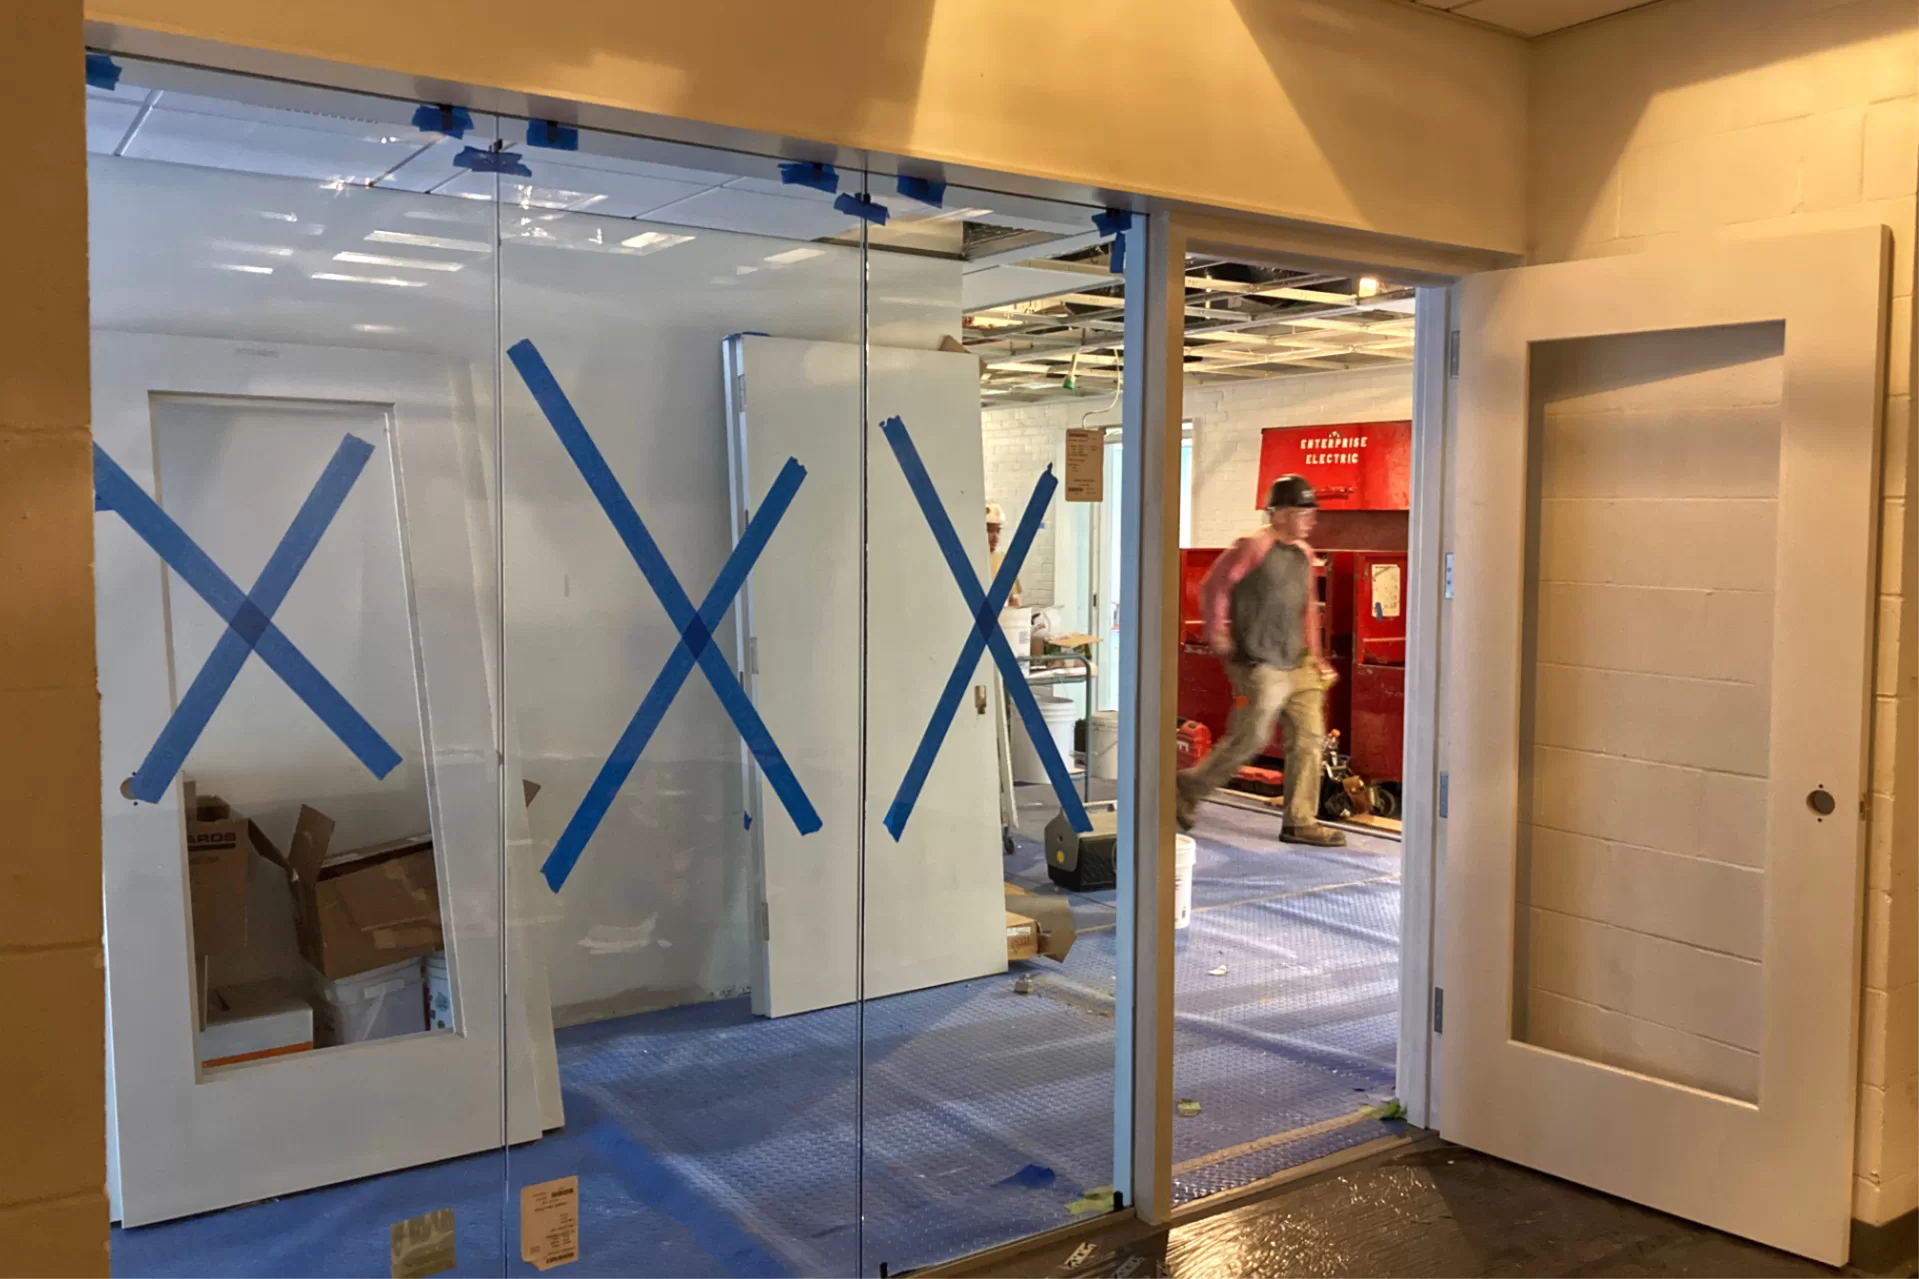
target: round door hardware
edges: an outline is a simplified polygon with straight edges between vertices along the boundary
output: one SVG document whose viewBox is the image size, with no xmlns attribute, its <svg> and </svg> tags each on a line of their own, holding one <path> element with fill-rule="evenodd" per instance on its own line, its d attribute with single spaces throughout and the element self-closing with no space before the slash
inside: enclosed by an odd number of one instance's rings
<svg viewBox="0 0 1919 1279">
<path fill-rule="evenodd" d="M 1810 810 L 1822 819 L 1833 814 L 1836 808 L 1836 800 L 1824 787 L 1816 787 L 1807 797 L 1807 804 Z"/>
</svg>

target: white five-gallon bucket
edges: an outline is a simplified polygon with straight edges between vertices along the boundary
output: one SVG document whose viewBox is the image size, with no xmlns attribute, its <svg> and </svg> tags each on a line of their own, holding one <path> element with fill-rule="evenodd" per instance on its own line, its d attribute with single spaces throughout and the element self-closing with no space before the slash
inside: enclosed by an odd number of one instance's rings
<svg viewBox="0 0 1919 1279">
<path fill-rule="evenodd" d="M 1088 720 L 1088 766 L 1091 778 L 1116 781 L 1118 774 L 1119 718 L 1116 711 L 1095 711 Z"/>
<path fill-rule="evenodd" d="M 999 616 L 1000 628 L 1014 654 L 1021 657 L 1030 655 L 1032 634 L 1032 608 L 1015 606 L 1003 609 Z"/>
<path fill-rule="evenodd" d="M 1174 929 L 1184 929 L 1191 923 L 1193 880 L 1196 859 L 1196 841 L 1189 835 L 1175 834 Z"/>
<path fill-rule="evenodd" d="M 1036 701 L 1048 731 L 1063 761 L 1070 771 L 1073 761 L 1073 730 L 1076 717 L 1076 706 L 1070 699 L 1044 696 L 1037 696 Z M 1024 718 L 1014 711 L 1011 747 L 1011 764 L 1014 780 L 1024 783 L 1044 783 L 1049 780 L 1040 756 L 1026 729 Z"/>
</svg>

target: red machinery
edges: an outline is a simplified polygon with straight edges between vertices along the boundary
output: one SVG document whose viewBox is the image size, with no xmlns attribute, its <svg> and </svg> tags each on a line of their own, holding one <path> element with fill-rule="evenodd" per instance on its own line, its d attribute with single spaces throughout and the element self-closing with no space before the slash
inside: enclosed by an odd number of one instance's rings
<svg viewBox="0 0 1919 1279">
<path fill-rule="evenodd" d="M 1350 768 L 1368 782 L 1397 783 L 1401 776 L 1406 622 L 1404 602 L 1410 474 L 1411 422 L 1397 421 L 1270 429 L 1263 431 L 1260 468 L 1254 501 L 1261 507 L 1272 479 L 1291 472 L 1305 476 L 1319 493 L 1321 512 L 1313 540 L 1321 560 L 1317 576 L 1323 647 L 1339 678 L 1327 698 L 1328 729 L 1337 730 L 1351 755 Z M 1223 736 L 1233 697 L 1224 668 L 1205 643 L 1198 599 L 1199 586 L 1221 549 L 1182 550 L 1181 648 L 1179 658 L 1179 718 L 1205 726 L 1215 743 Z M 1283 729 L 1276 730 L 1266 754 L 1283 760 Z"/>
</svg>

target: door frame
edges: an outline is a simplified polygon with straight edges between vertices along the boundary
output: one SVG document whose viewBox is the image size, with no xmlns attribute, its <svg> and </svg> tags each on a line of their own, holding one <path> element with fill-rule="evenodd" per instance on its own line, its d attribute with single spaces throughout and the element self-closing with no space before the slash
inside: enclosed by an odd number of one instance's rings
<svg viewBox="0 0 1919 1279">
<path fill-rule="evenodd" d="M 1135 725 L 1169 723 L 1177 702 L 1180 427 L 1184 414 L 1183 351 L 1184 263 L 1189 252 L 1260 263 L 1381 273 L 1416 285 L 1412 505 L 1409 553 L 1405 821 L 1402 877 L 1398 1094 L 1415 1126 L 1435 1125 L 1432 1030 L 1437 894 L 1445 841 L 1440 799 L 1444 567 L 1450 524 L 1447 459 L 1450 453 L 1453 284 L 1465 275 L 1515 264 L 1510 255 L 1397 240 L 1373 233 L 1167 206 L 1150 215 L 1143 253 L 1129 261 L 1128 294 L 1144 303 L 1128 310 L 1124 438 L 1125 491 L 1141 495 L 1122 523 L 1122 623 L 1137 638 L 1121 667 L 1122 765 L 1120 848 L 1133 858 L 1133 874 L 1121 878 L 1119 971 L 1121 1019 L 1115 1176 L 1141 1219 L 1158 1225 L 1176 1217 L 1171 1179 L 1173 1028 L 1172 848 L 1175 757 L 1169 733 L 1138 734 Z M 1192 1205 L 1188 1212 L 1211 1212 L 1217 1198 Z"/>
</svg>

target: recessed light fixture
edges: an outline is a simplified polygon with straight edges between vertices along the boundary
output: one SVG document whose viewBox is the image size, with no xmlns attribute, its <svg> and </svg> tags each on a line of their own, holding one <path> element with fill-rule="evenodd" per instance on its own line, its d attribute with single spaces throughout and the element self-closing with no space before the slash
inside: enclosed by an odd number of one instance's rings
<svg viewBox="0 0 1919 1279">
<path fill-rule="evenodd" d="M 792 264 L 824 255 L 824 250 L 809 248 L 797 248 L 765 257 L 762 261 L 779 266 Z"/>
<path fill-rule="evenodd" d="M 620 247 L 631 252 L 642 254 L 658 251 L 691 241 L 696 237 L 689 235 L 677 235 L 651 231 L 646 231 L 620 241 Z"/>
<path fill-rule="evenodd" d="M 456 272 L 462 269 L 464 264 L 423 259 L 393 257 L 349 251 L 335 253 L 333 260 L 357 264 L 448 272 Z"/>
<path fill-rule="evenodd" d="M 376 230 L 365 237 L 368 242 L 393 244 L 411 247 L 440 249 L 450 251 L 491 253 L 493 246 L 485 242 L 471 240 L 384 230 Z"/>
<path fill-rule="evenodd" d="M 309 279 L 324 281 L 359 283 L 405 288 L 412 287 L 424 287 L 425 282 L 391 277 L 374 277 L 339 273 L 323 272 L 310 274 Z"/>
<path fill-rule="evenodd" d="M 1377 278 L 1368 276 L 1360 278 L 1358 282 L 1358 296 L 1363 298 L 1376 296 L 1380 291 L 1381 285 Z"/>
</svg>

